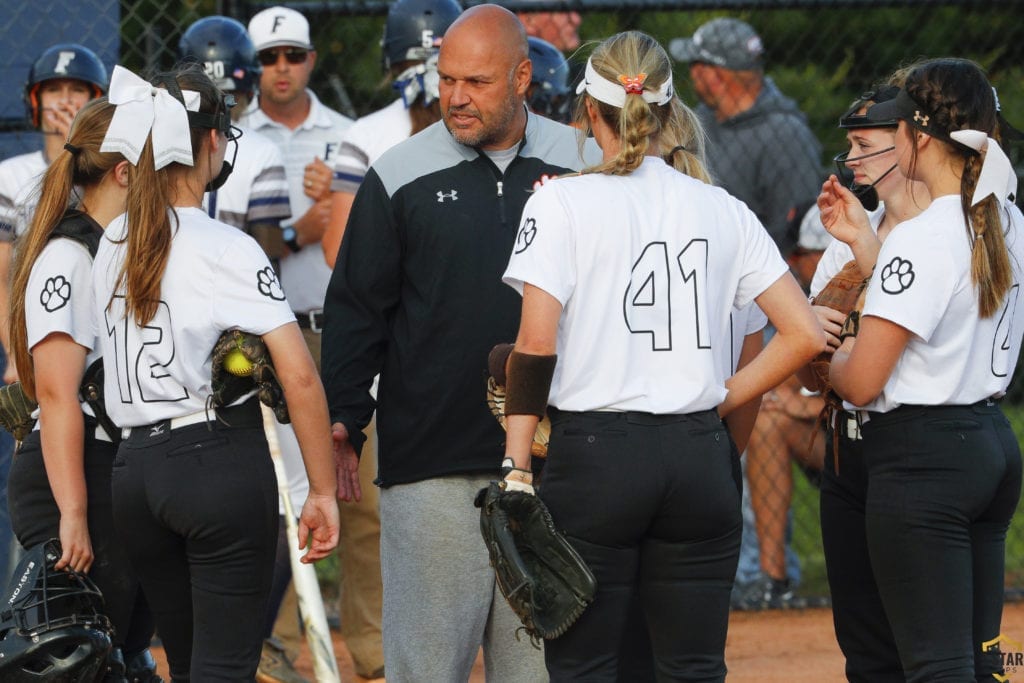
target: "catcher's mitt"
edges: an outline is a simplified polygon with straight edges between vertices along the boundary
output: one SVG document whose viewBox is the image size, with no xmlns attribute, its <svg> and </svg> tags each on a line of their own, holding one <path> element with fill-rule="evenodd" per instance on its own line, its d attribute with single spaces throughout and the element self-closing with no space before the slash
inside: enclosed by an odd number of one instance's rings
<svg viewBox="0 0 1024 683">
<path fill-rule="evenodd" d="M 223 333 L 212 350 L 212 398 L 214 406 L 229 406 L 239 398 L 251 392 L 255 389 L 260 401 L 272 409 L 279 422 L 286 424 L 291 422 L 283 390 L 278 379 L 269 352 L 260 336 L 238 330 L 228 330 Z M 252 366 L 247 375 L 238 376 L 225 369 L 225 360 L 229 353 L 238 350 Z"/>
<path fill-rule="evenodd" d="M 20 382 L 16 382 L 0 387 L 0 426 L 12 434 L 18 442 L 23 441 L 33 429 L 36 421 L 31 415 L 38 406 L 36 402 L 27 397 Z"/>
<path fill-rule="evenodd" d="M 501 344 L 494 347 L 489 356 L 489 366 L 490 376 L 487 381 L 486 402 L 492 414 L 503 429 L 507 429 L 505 413 L 506 388 L 505 363 L 513 348 L 513 344 Z M 551 425 L 549 417 L 545 415 L 538 424 L 531 448 L 531 456 L 543 458 L 547 455 L 548 445 L 550 437 Z"/>
<path fill-rule="evenodd" d="M 478 493 L 474 504 L 481 509 L 481 531 L 487 547 L 499 588 L 533 640 L 556 638 L 567 630 L 593 600 L 596 592 L 596 580 L 583 560 L 556 528 L 549 512 L 541 500 L 534 495 L 515 491 L 503 491 L 498 482 L 493 482 Z"/>
</svg>

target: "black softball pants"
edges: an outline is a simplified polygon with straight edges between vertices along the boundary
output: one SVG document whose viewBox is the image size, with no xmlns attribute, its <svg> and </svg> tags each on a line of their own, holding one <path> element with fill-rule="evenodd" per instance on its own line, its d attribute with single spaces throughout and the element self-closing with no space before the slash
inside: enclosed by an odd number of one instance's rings
<svg viewBox="0 0 1024 683">
<path fill-rule="evenodd" d="M 1008 527 L 1021 493 L 1021 453 L 1011 426 L 996 403 L 983 402 L 968 406 L 905 406 L 884 414 L 873 413 L 863 430 L 868 482 L 865 510 L 868 546 L 875 577 L 908 681 L 991 681 L 1002 670 L 999 652 L 985 652 L 985 643 L 999 637 L 1003 602 L 1005 542 Z"/>
<path fill-rule="evenodd" d="M 113 470 L 114 513 L 119 532 L 125 540 L 156 619 L 157 629 L 165 647 L 173 681 L 253 681 L 263 644 L 261 631 L 268 599 L 277 538 L 277 487 L 257 402 L 251 402 L 210 415 L 211 421 L 171 430 L 167 421 L 133 429 L 118 451 Z"/>
<path fill-rule="evenodd" d="M 845 421 L 853 415 L 842 410 L 836 418 L 840 425 L 837 456 L 831 427 L 826 434 L 826 453 L 820 493 L 820 517 L 823 548 L 831 596 L 834 627 L 837 640 L 846 660 L 845 674 L 850 683 L 902 683 L 904 675 L 895 642 L 871 567 L 866 530 L 865 509 L 868 485 L 868 475 L 861 439 L 849 438 Z"/>
<path fill-rule="evenodd" d="M 131 635 L 132 616 L 139 593 L 139 581 L 130 563 L 126 549 L 115 533 L 111 491 L 111 472 L 116 450 L 114 443 L 96 438 L 96 421 L 86 415 L 84 451 L 84 467 L 87 495 L 87 523 L 95 560 L 87 574 L 103 594 L 104 610 L 114 629 L 112 640 L 115 647 L 123 647 Z M 14 456 L 9 477 L 9 506 L 13 530 L 23 548 L 30 548 L 60 536 L 60 511 L 54 498 L 44 463 L 39 430 L 28 435 Z M 148 644 L 150 632 L 144 636 Z"/>
<path fill-rule="evenodd" d="M 741 530 L 740 504 L 741 482 L 738 455 L 725 427 L 714 410 L 687 415 L 654 415 L 639 413 L 570 413 L 551 409 L 553 430 L 540 494 L 556 522 L 595 574 L 598 586 L 595 600 L 566 634 L 545 643 L 545 661 L 552 681 L 616 681 L 620 648 L 634 592 L 638 590 L 649 633 L 658 681 L 722 681 L 725 677 L 724 649 L 728 622 L 730 592 L 737 565 Z"/>
</svg>

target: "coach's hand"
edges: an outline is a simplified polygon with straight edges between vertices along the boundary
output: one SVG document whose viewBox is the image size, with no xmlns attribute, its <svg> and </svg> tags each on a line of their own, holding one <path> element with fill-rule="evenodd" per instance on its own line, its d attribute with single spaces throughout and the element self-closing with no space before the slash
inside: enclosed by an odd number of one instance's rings
<svg viewBox="0 0 1024 683">
<path fill-rule="evenodd" d="M 337 497 L 344 501 L 361 501 L 361 489 L 359 481 L 359 459 L 351 443 L 347 429 L 344 424 L 336 422 L 332 426 L 333 453 L 335 460 L 338 486 Z"/>
</svg>

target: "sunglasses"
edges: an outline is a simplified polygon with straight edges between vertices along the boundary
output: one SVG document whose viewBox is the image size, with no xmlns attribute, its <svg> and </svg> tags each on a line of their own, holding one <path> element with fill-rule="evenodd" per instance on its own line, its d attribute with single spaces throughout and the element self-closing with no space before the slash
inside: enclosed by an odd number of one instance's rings
<svg viewBox="0 0 1024 683">
<path fill-rule="evenodd" d="M 289 64 L 297 65 L 306 62 L 309 51 L 301 48 L 289 48 L 279 50 L 271 49 L 258 52 L 258 60 L 262 66 L 271 66 L 276 64 L 280 55 L 283 55 Z"/>
</svg>

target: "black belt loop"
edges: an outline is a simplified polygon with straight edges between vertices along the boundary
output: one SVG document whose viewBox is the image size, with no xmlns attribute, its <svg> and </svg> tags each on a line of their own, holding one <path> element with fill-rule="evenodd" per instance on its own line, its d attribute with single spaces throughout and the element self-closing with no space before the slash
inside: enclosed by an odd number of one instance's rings
<svg viewBox="0 0 1024 683">
<path fill-rule="evenodd" d="M 299 327 L 303 329 L 308 329 L 317 334 L 321 333 L 323 328 L 324 318 L 323 311 L 319 309 L 307 312 L 294 312 Z"/>
</svg>

